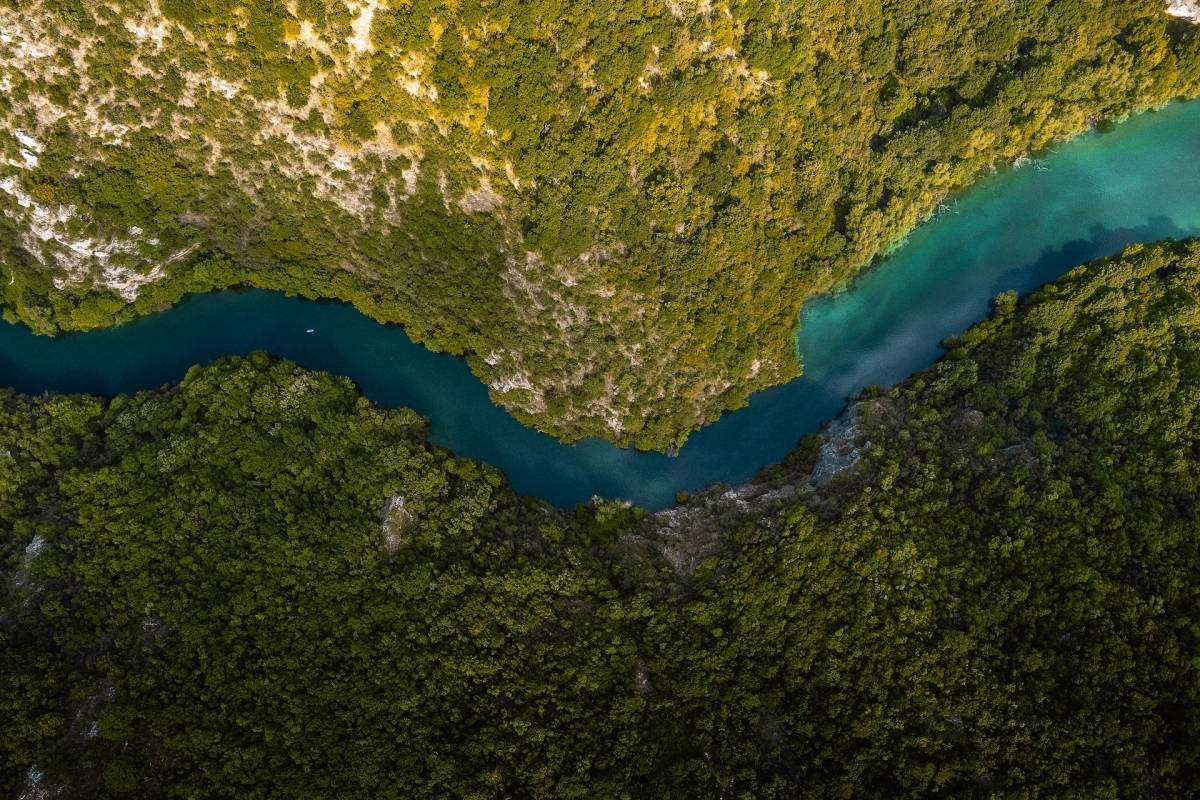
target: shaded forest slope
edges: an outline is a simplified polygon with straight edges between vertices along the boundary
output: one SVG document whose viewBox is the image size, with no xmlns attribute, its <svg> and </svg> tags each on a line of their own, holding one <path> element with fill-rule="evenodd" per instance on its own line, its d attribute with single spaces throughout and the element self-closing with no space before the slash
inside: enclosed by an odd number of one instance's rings
<svg viewBox="0 0 1200 800">
<path fill-rule="evenodd" d="M 745 487 L 717 487 L 656 516 L 608 501 L 565 512 L 513 495 L 497 472 L 427 446 L 418 416 L 371 407 L 348 382 L 257 356 L 194 369 L 180 386 L 108 401 L 84 396 L 0 397 L 0 551 L 5 579 L 0 629 L 0 791 L 59 797 L 833 797 L 1181 797 L 1192 791 L 1200 764 L 1200 551 L 1200 244 L 1144 246 L 1076 270 L 1022 302 L 1002 295 L 994 316 L 953 342 L 943 361 L 894 388 L 861 396 L 844 418 Z"/>
</svg>

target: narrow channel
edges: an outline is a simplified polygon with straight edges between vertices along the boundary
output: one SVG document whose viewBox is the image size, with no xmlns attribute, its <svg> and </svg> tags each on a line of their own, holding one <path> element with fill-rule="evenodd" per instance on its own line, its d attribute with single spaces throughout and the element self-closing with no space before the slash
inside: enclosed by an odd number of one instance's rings
<svg viewBox="0 0 1200 800">
<path fill-rule="evenodd" d="M 191 297 L 169 311 L 119 327 L 55 338 L 37 337 L 24 327 L 0 323 L 0 384 L 25 392 L 126 393 L 178 381 L 191 365 L 261 349 L 354 380 L 370 399 L 384 406 L 410 406 L 431 420 L 431 439 L 457 454 L 484 461 L 506 472 L 516 490 L 566 507 L 596 495 L 630 500 L 651 510 L 671 505 L 677 491 L 694 491 L 715 483 L 744 481 L 766 465 L 780 460 L 798 441 L 838 413 L 848 397 L 869 385 L 889 385 L 932 363 L 940 354 L 942 341 L 987 315 L 991 299 L 1009 288 L 1026 293 L 1085 261 L 1114 253 L 1131 243 L 1200 235 L 1200 100 L 1131 118 L 1109 132 L 1085 135 L 1038 159 L 981 179 L 910 236 L 905 244 L 842 293 L 809 302 L 801 316 L 798 346 L 806 368 L 803 378 L 755 395 L 746 407 L 695 433 L 677 457 L 619 449 L 598 439 L 567 446 L 518 422 L 494 404 L 462 360 L 415 346 L 399 327 L 379 325 L 346 304 L 308 301 L 256 290 Z"/>
</svg>

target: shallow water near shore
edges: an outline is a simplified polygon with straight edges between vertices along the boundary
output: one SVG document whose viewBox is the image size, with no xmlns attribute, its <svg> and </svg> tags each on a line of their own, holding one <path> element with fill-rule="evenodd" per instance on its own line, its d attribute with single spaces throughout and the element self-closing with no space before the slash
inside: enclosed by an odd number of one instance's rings
<svg viewBox="0 0 1200 800">
<path fill-rule="evenodd" d="M 0 323 L 0 384 L 28 393 L 54 392 L 123 393 L 179 381 L 191 365 L 262 349 L 309 367 L 351 377 L 370 399 L 384 406 L 409 406 L 431 419 L 431 439 L 457 454 L 484 461 L 505 471 L 515 489 L 565 507 L 597 495 L 627 499 L 652 510 L 671 505 L 677 492 L 748 479 L 764 466 L 779 461 L 802 438 L 836 415 L 851 395 L 870 385 L 890 385 L 937 360 L 943 340 L 986 316 L 992 298 L 1005 290 L 1030 291 L 1087 260 L 1115 253 L 1130 243 L 1200 235 L 1200 100 L 1135 117 L 1106 133 L 1085 135 L 1026 165 L 985 177 L 950 203 L 950 208 L 912 233 L 906 243 L 841 294 L 812 300 L 802 313 L 798 342 L 806 374 L 794 382 L 755 394 L 748 406 L 695 433 L 676 457 L 618 448 L 598 439 L 567 446 L 520 423 L 494 404 L 462 360 L 413 345 L 401 328 L 377 324 L 346 304 L 310 301 L 262 291 L 236 291 L 188 298 L 169 311 L 118 327 L 55 338 L 37 337 L 24 327 Z"/>
</svg>

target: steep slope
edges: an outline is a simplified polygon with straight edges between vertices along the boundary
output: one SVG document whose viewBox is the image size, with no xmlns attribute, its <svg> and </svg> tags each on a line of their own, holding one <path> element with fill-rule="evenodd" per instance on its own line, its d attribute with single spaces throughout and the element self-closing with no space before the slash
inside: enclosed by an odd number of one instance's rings
<svg viewBox="0 0 1200 800">
<path fill-rule="evenodd" d="M 434 348 L 465 354 L 498 401 L 525 421 L 567 439 L 593 435 L 661 450 L 757 390 L 797 375 L 792 331 L 804 298 L 841 284 L 980 172 L 1108 119 L 1197 92 L 1200 41 L 1191 25 L 1167 13 L 1160 0 L 959 2 L 930 7 L 897 2 L 565 2 L 456 4 L 368 1 L 80 0 L 0 0 L 0 287 L 6 312 L 45 332 L 102 325 L 173 302 L 183 293 L 244 284 L 346 299 Z"/>
</svg>

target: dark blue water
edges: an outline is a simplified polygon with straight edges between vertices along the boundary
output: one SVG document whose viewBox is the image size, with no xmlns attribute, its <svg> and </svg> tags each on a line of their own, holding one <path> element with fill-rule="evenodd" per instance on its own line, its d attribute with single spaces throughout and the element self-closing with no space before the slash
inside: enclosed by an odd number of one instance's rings
<svg viewBox="0 0 1200 800">
<path fill-rule="evenodd" d="M 628 499 L 653 510 L 671 504 L 677 491 L 748 479 L 762 467 L 779 460 L 804 436 L 838 413 L 848 397 L 869 384 L 892 384 L 937 359 L 941 341 L 985 316 L 994 295 L 1006 290 L 1029 291 L 1084 261 L 1118 251 L 1127 244 L 1200 234 L 1200 100 L 1134 118 L 1104 134 L 1081 137 L 1035 163 L 984 178 L 946 211 L 914 232 L 903 246 L 844 293 L 810 302 L 802 315 L 798 345 L 804 361 L 805 377 L 754 396 L 749 405 L 694 434 L 677 458 L 619 449 L 599 439 L 568 446 L 526 427 L 490 402 L 485 388 L 458 358 L 435 354 L 411 343 L 400 328 L 379 325 L 345 304 L 313 302 L 260 291 L 233 292 L 190 298 L 167 312 L 120 327 L 53 339 L 35 336 L 25 327 L 0 324 L 0 383 L 25 392 L 125 393 L 178 381 L 191 365 L 263 349 L 310 367 L 350 376 L 370 399 L 384 406 L 409 406 L 431 419 L 432 440 L 458 453 L 502 468 L 518 491 L 567 506 L 596 495 Z"/>
</svg>

